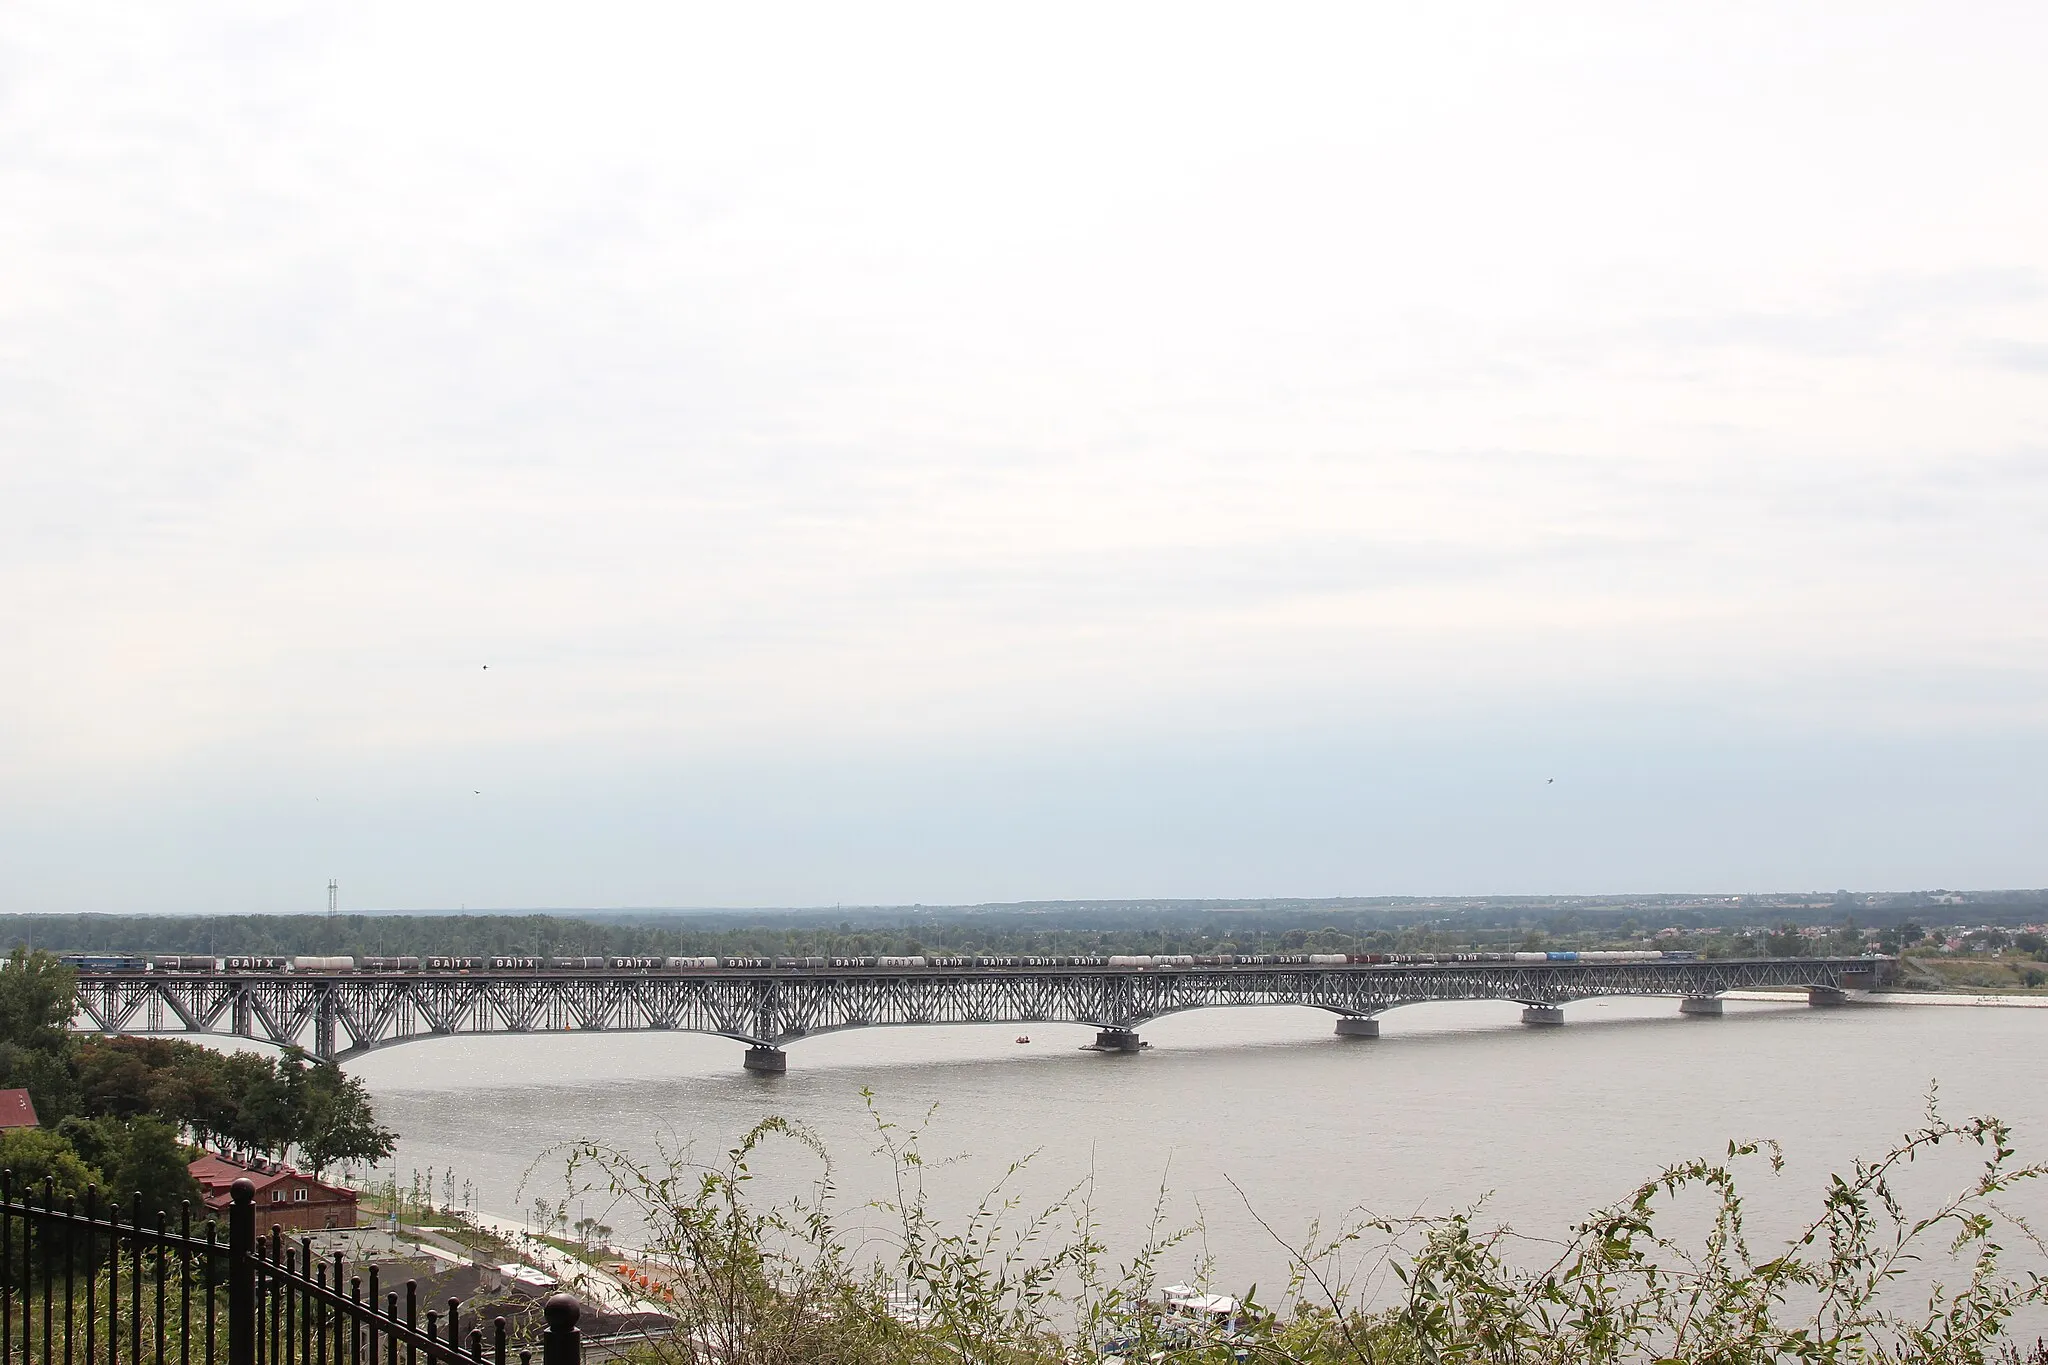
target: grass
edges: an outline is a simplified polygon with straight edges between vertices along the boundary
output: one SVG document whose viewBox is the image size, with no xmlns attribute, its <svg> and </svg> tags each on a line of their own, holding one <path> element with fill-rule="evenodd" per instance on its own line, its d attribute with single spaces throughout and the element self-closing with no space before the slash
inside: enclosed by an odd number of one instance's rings
<svg viewBox="0 0 2048 1365">
<path fill-rule="evenodd" d="M 1995 955 L 1903 955 L 1902 964 L 1912 976 L 1940 980 L 1940 989 L 1952 991 L 1982 991 L 2033 995 L 2048 994 L 2048 964 L 2018 952 L 2008 952 Z"/>
</svg>

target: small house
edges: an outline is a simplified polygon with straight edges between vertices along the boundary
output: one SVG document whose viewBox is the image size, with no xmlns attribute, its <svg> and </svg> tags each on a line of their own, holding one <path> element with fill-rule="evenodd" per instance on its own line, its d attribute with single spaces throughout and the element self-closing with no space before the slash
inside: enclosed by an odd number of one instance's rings
<svg viewBox="0 0 2048 1365">
<path fill-rule="evenodd" d="M 201 1187 L 208 1211 L 224 1226 L 232 1200 L 232 1186 L 237 1179 L 248 1178 L 255 1187 L 256 1232 L 260 1237 L 274 1228 L 292 1232 L 355 1227 L 357 1220 L 357 1193 L 350 1189 L 328 1184 L 279 1162 L 252 1159 L 246 1163 L 208 1152 L 189 1164 L 190 1172 Z"/>
</svg>

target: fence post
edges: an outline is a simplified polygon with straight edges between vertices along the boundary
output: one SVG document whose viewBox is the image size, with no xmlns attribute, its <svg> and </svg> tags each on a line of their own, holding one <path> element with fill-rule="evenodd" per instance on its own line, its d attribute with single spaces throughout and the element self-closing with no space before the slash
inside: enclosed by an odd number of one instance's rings
<svg viewBox="0 0 2048 1365">
<path fill-rule="evenodd" d="M 572 1295 L 561 1293 L 548 1298 L 543 1309 L 546 1325 L 543 1341 L 543 1365 L 581 1365 L 581 1335 L 576 1325 L 581 1315 L 581 1306 Z"/>
<path fill-rule="evenodd" d="M 257 1336 L 254 1184 L 245 1176 L 232 1184 L 229 1225 L 228 1365 L 255 1365 Z"/>
</svg>

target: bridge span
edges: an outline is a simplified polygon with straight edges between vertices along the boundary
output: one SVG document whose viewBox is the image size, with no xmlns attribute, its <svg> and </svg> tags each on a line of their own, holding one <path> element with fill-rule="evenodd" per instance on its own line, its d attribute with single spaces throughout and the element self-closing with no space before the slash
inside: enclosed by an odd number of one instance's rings
<svg viewBox="0 0 2048 1365">
<path fill-rule="evenodd" d="M 747 1070 L 771 1074 L 786 1070 L 786 1043 L 849 1028 L 895 1025 L 1068 1022 L 1096 1027 L 1098 1051 L 1133 1052 L 1143 1047 L 1137 1029 L 1147 1021 L 1190 1009 L 1295 1004 L 1333 1012 L 1340 1036 L 1377 1038 L 1379 1013 L 1404 1005 L 1443 1001 L 1503 1000 L 1521 1003 L 1526 1025 L 1562 1024 L 1565 1003 L 1602 996 L 1672 996 L 1688 1015 L 1719 1015 L 1724 990 L 1802 987 L 1813 1004 L 1840 1004 L 1846 990 L 1888 985 L 1891 960 L 1860 957 L 1610 963 L 1519 963 L 1182 968 L 732 969 L 704 972 L 235 973 L 79 972 L 80 1028 L 106 1033 L 217 1035 L 302 1047 L 317 1058 L 339 1060 L 413 1040 L 460 1035 L 665 1030 L 711 1033 L 745 1043 Z"/>
</svg>

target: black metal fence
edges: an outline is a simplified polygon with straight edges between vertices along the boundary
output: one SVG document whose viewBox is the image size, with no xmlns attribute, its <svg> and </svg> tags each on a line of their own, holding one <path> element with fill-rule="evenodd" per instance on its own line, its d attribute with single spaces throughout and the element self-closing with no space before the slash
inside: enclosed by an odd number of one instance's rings
<svg viewBox="0 0 2048 1365">
<path fill-rule="evenodd" d="M 256 1235 L 253 1183 L 235 1181 L 225 1242 L 212 1220 L 195 1230 L 188 1204 L 172 1228 L 161 1212 L 145 1224 L 139 1195 L 124 1212 L 118 1204 L 100 1205 L 95 1192 L 59 1198 L 49 1178 L 36 1188 L 0 1171 L 0 1365 L 402 1365 L 509 1365 L 507 1322 L 461 1321 L 456 1300 L 440 1308 L 419 1304 L 416 1281 L 386 1288 L 375 1266 L 347 1266 L 344 1256 L 316 1257 L 309 1239 Z M 545 1303 L 540 1365 L 579 1365 L 581 1305 L 560 1293 Z M 531 1349 L 515 1353 L 520 1365 L 534 1365 Z"/>
</svg>

